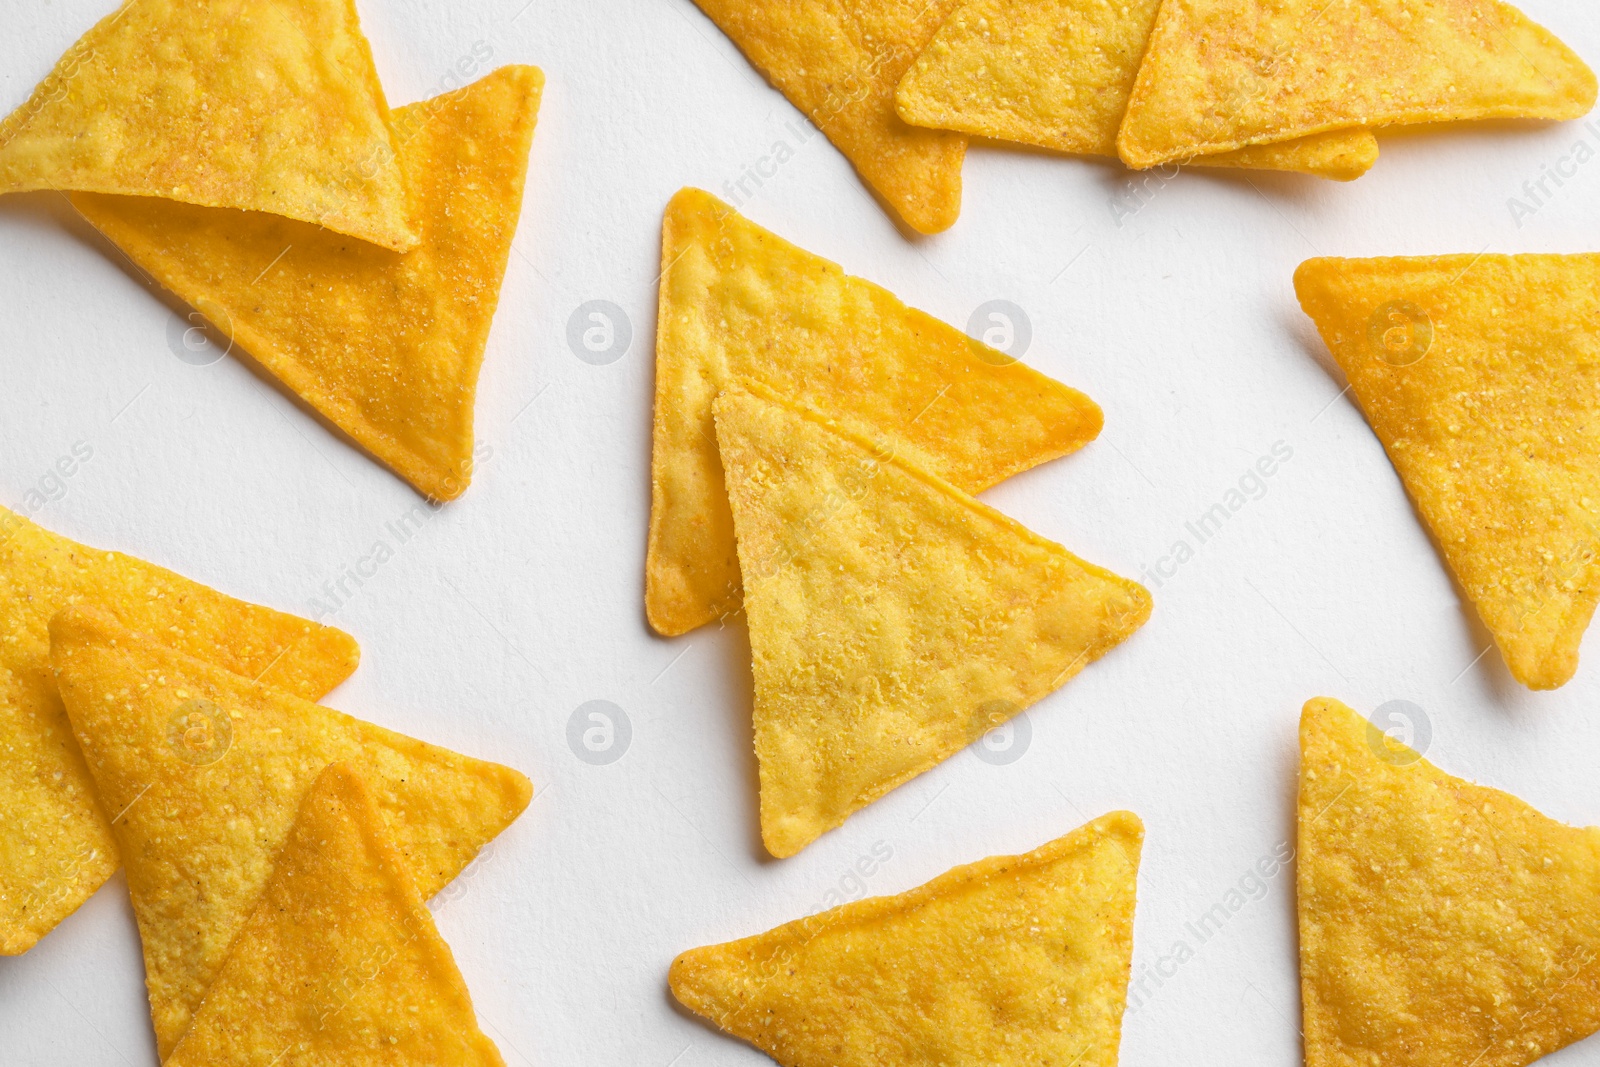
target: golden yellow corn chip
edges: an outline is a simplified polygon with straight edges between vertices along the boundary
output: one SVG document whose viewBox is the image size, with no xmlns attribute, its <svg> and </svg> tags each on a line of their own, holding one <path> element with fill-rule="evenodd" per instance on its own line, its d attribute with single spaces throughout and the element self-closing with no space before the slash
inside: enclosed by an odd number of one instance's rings
<svg viewBox="0 0 1600 1067">
<path fill-rule="evenodd" d="M 444 501 L 460 495 L 470 481 L 473 464 L 473 411 L 478 374 L 520 210 L 527 160 L 543 79 L 537 68 L 509 65 L 456 92 L 400 108 L 394 116 L 401 165 L 416 192 L 421 245 L 402 256 L 286 219 L 139 198 L 78 194 L 72 198 L 79 210 L 129 257 L 197 310 L 338 427 L 427 496 Z"/>
<path fill-rule="evenodd" d="M 63 700 L 105 810 L 122 813 L 113 820 L 143 945 L 147 982 L 158 1045 L 164 1058 L 182 1035 L 260 895 L 305 792 L 329 762 L 347 761 L 364 776 L 422 894 L 435 894 L 524 809 L 532 794 L 526 777 L 509 768 L 459 755 L 344 715 L 172 651 L 120 626 L 104 613 L 74 607 L 51 620 L 51 656 Z"/>
<path fill-rule="evenodd" d="M 0 124 L 0 193 L 52 189 L 160 197 L 192 204 L 261 211 L 301 220 L 403 252 L 416 244 L 404 178 L 395 160 L 387 107 L 352 0 L 130 0 L 79 39 L 22 107 Z"/>
<path fill-rule="evenodd" d="M 697 0 L 697 5 L 737 45 L 751 63 L 838 147 L 873 191 L 913 229 L 923 233 L 942 232 L 954 223 L 960 210 L 960 173 L 967 142 L 963 135 L 908 126 L 895 112 L 895 86 L 946 16 L 960 4 L 958 0 Z"/>
<path fill-rule="evenodd" d="M 143 629 L 173 648 L 315 700 L 346 678 L 357 665 L 356 642 L 339 630 L 231 598 L 161 568 L 127 556 L 79 545 L 0 507 L 0 813 L 0 956 L 23 953 L 89 897 L 119 865 L 118 851 L 60 699 L 49 661 L 48 619 L 70 604 L 91 604 L 107 610 L 126 625 Z"/>
<path fill-rule="evenodd" d="M 1023 856 L 995 856 L 954 869 L 905 894 L 856 901 L 743 940 L 686 951 L 673 962 L 669 980 L 676 999 L 723 1030 L 760 1048 L 786 1067 L 942 1067 L 983 1064 L 998 1067 L 1115 1067 L 1130 966 L 1137 872 L 1143 836 L 1142 823 L 1130 812 L 1112 812 Z"/>
<path fill-rule="evenodd" d="M 166 1061 L 168 1067 L 370 1067 L 403 1064 L 433 1067 L 503 1067 L 503 1059 L 477 1025 L 468 990 L 362 780 L 348 764 L 334 763 L 322 772 L 308 790 L 267 884 L 183 1039 Z"/>
<path fill-rule="evenodd" d="M 1595 75 L 1569 48 L 1510 5 L 1492 0 L 1170 0 L 1162 6 L 1118 139 L 1119 154 L 1130 166 L 1141 167 L 1346 128 L 1498 118 L 1570 119 L 1586 113 L 1596 101 Z"/>
<path fill-rule="evenodd" d="M 716 400 L 716 427 L 737 534 L 753 661 L 755 747 L 759 762 L 762 837 L 773 856 L 789 857 L 857 810 L 948 757 L 1052 691 L 1140 627 L 1151 611 L 1144 588 L 1083 561 L 897 456 L 888 441 L 867 442 L 812 413 L 747 393 L 727 392 Z"/>
<path fill-rule="evenodd" d="M 1520 1067 L 1600 1029 L 1600 830 L 1559 825 L 1514 796 L 1445 774 L 1335 700 L 1317 699 L 1306 704 L 1300 726 L 1301 770 L 1298 808 L 1298 908 L 1306 1067 Z"/>
<path fill-rule="evenodd" d="M 1360 260 L 1314 259 L 1303 264 L 1294 277 L 1301 304 L 1348 377 L 1354 394 L 1454 574 L 1492 634 L 1514 677 L 1534 689 L 1557 688 L 1577 669 L 1578 649 L 1600 593 L 1600 255 L 1462 256 Z"/>
<path fill-rule="evenodd" d="M 910 124 L 1035 145 L 1064 152 L 1116 158 L 1116 137 L 1162 0 L 1134 0 L 1122 5 L 1100 0 L 971 0 L 949 17 L 900 82 L 896 96 L 898 114 Z M 1357 178 L 1377 161 L 1377 143 L 1370 130 L 1350 129 L 1320 134 L 1307 139 L 1182 161 L 1193 165 L 1295 171 L 1341 180 Z"/>
<path fill-rule="evenodd" d="M 737 379 L 755 380 L 825 413 L 866 436 L 884 435 L 902 455 L 973 493 L 1026 469 L 1075 450 L 1099 434 L 1103 416 L 1093 401 L 897 300 L 892 294 L 754 225 L 708 193 L 687 188 L 676 194 L 665 213 L 658 324 L 651 518 L 645 600 L 650 624 L 663 635 L 681 634 L 738 608 L 741 588 L 732 527 L 711 418 L 712 398 Z"/>
</svg>

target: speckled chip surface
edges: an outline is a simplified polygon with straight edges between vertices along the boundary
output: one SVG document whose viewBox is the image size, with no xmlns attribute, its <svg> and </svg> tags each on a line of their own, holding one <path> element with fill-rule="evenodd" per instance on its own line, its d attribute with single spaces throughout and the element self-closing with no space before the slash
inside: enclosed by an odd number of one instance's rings
<svg viewBox="0 0 1600 1067">
<path fill-rule="evenodd" d="M 354 640 L 340 630 L 233 598 L 138 558 L 81 545 L 0 507 L 0 810 L 0 956 L 23 953 L 92 895 L 119 866 L 118 849 L 75 740 L 50 667 L 48 625 L 53 614 L 74 604 L 94 605 L 173 648 L 312 700 L 321 697 L 353 672 L 360 654 Z"/>
<path fill-rule="evenodd" d="M 420 243 L 402 255 L 292 219 L 189 205 L 155 198 L 75 194 L 73 205 L 112 242 L 359 444 L 429 498 L 451 500 L 468 488 L 474 471 L 474 410 L 478 377 L 520 213 L 528 156 L 543 84 L 538 68 L 508 65 L 461 89 L 399 109 L 393 115 L 400 165 L 415 192 Z"/>
<path fill-rule="evenodd" d="M 716 401 L 717 432 L 737 534 L 754 673 L 754 736 L 759 765 L 762 838 L 773 856 L 787 857 L 890 790 L 931 768 L 1056 689 L 1138 629 L 1150 616 L 1150 595 L 1140 586 L 1080 559 L 947 484 L 895 457 L 886 445 L 848 436 L 821 417 L 764 397 L 730 391 Z"/>
<path fill-rule="evenodd" d="M 1315 323 L 1456 578 L 1493 636 L 1512 675 L 1529 687 L 1548 690 L 1566 683 L 1577 670 L 1579 646 L 1600 597 L 1600 263 L 1598 255 L 1458 255 L 1364 260 L 1316 259 L 1302 264 L 1294 278 L 1301 305 Z"/>
<path fill-rule="evenodd" d="M 346 761 L 361 774 L 423 896 L 434 895 L 525 808 L 532 794 L 527 778 L 510 768 L 462 756 L 327 709 L 166 649 L 91 609 L 68 609 L 51 622 L 51 657 L 71 723 L 105 809 L 121 813 L 114 823 L 143 947 L 147 984 L 159 1050 L 167 1056 L 182 1036 L 261 893 L 307 789 L 331 762 Z"/>
<path fill-rule="evenodd" d="M 1129 973 L 1137 871 L 1144 832 L 1137 816 L 1114 811 L 1025 855 L 992 857 L 952 870 L 905 894 L 859 900 L 746 939 L 684 952 L 673 962 L 669 981 L 676 999 L 723 1030 L 760 1048 L 786 1067 L 1115 1067 Z"/>
<path fill-rule="evenodd" d="M 736 380 L 753 380 L 841 422 L 864 436 L 884 436 L 900 454 L 972 493 L 1024 470 L 1077 449 L 1098 435 L 1104 418 L 1093 400 L 901 301 L 877 285 L 845 274 L 838 265 L 799 248 L 750 222 L 715 197 L 696 189 L 683 189 L 669 203 L 663 223 L 646 594 L 648 620 L 660 634 L 678 635 L 738 609 L 741 590 L 732 524 L 712 423 L 712 399 Z"/>
<path fill-rule="evenodd" d="M 233 947 L 185 1036 L 166 1061 L 167 1067 L 393 1067 L 503 1067 L 503 1058 L 478 1026 L 466 986 L 361 777 L 347 764 L 335 763 L 321 773 L 306 794 L 259 902 L 241 927 Z"/>
<path fill-rule="evenodd" d="M 1384 734 L 1339 701 L 1322 698 L 1306 703 L 1300 725 L 1301 764 L 1298 809 L 1298 910 L 1306 1067 L 1521 1067 L 1600 1029 L 1600 829 L 1563 826 L 1509 794 L 1450 776 Z"/>
<path fill-rule="evenodd" d="M 417 244 L 404 175 L 397 164 L 387 105 L 352 0 L 130 0 L 78 40 L 23 105 L 0 123 L 0 193 L 44 189 L 160 197 L 192 204 L 266 212 L 300 220 L 398 251 Z"/>
</svg>

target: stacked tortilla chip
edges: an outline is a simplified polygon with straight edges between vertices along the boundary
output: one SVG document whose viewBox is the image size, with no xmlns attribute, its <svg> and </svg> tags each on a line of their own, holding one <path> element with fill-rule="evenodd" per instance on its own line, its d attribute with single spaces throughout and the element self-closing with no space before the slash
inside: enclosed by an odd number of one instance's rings
<svg viewBox="0 0 1600 1067">
<path fill-rule="evenodd" d="M 1492 118 L 1571 119 L 1592 108 L 1597 87 L 1591 70 L 1555 37 L 1500 0 L 1295 0 L 1279 4 L 1259 0 L 1144 0 L 1117 6 L 1098 0 L 971 0 L 947 20 L 898 85 L 897 112 L 909 123 L 1026 143 L 1060 151 L 1114 156 L 1136 169 L 1171 163 L 1299 171 L 1341 180 L 1359 178 L 1377 159 L 1372 131 L 1385 126 Z"/>
<path fill-rule="evenodd" d="M 123 863 L 141 938 L 154 1026 L 162 1058 L 209 1064 L 348 1062 L 373 1048 L 404 1052 L 418 1062 L 501 1064 L 492 1044 L 477 1029 L 465 988 L 421 901 L 440 890 L 525 808 L 532 792 L 525 777 L 509 768 L 452 753 L 310 703 L 351 674 L 358 656 L 354 640 L 338 630 L 239 601 L 140 560 L 79 545 L 0 510 L 0 793 L 8 817 L 0 823 L 0 955 L 23 953 L 88 898 Z"/>
<path fill-rule="evenodd" d="M 471 479 L 476 382 L 519 213 L 527 160 L 543 79 L 536 67 L 505 67 L 465 88 L 389 113 L 352 0 L 130 0 L 76 43 L 27 102 L 0 125 L 0 192 L 60 189 L 106 237 L 352 439 L 432 499 L 458 497 Z"/>
<path fill-rule="evenodd" d="M 706 193 L 685 189 L 669 205 L 664 226 L 647 606 L 651 623 L 663 634 L 680 633 L 743 607 L 748 617 L 755 676 L 755 743 L 760 762 L 762 835 L 771 854 L 788 857 L 865 805 L 950 756 L 1049 693 L 1141 626 L 1151 610 L 1145 589 L 1083 561 L 971 498 L 970 492 L 1081 446 L 1099 432 L 1102 416 L 1092 401 L 753 225 Z"/>
<path fill-rule="evenodd" d="M 526 807 L 532 793 L 527 779 L 510 768 L 462 756 L 352 718 L 178 651 L 152 634 L 134 632 L 100 607 L 75 606 L 56 614 L 49 624 L 50 660 L 76 743 L 123 859 L 144 955 L 148 991 L 159 1052 L 165 1061 L 186 1064 L 306 1064 L 364 1061 L 381 1049 L 388 1061 L 500 1065 L 493 1044 L 479 1032 L 461 977 L 423 905 Z"/>
<path fill-rule="evenodd" d="M 307 699 L 318 699 L 349 676 L 359 659 L 355 641 L 342 631 L 235 599 L 139 559 L 74 543 L 0 508 L 0 778 L 6 818 L 0 821 L 0 955 L 22 954 L 91 896 L 119 866 L 119 851 L 109 823 L 118 810 L 103 807 L 76 741 L 50 665 L 49 621 L 56 613 L 77 604 L 100 608 L 129 628 L 156 635 L 170 648 Z"/>
<path fill-rule="evenodd" d="M 959 215 L 960 171 L 969 135 L 1121 160 L 1133 168 L 1178 164 L 1301 172 L 1338 180 L 1357 179 L 1377 161 L 1376 128 L 1492 118 L 1571 119 L 1592 108 L 1597 88 L 1590 68 L 1552 35 L 1500 0 L 1129 0 L 941 0 L 912 4 L 865 0 L 823 5 L 786 0 L 695 0 L 757 68 L 843 152 L 874 192 L 912 229 L 926 234 L 945 230 Z"/>
</svg>

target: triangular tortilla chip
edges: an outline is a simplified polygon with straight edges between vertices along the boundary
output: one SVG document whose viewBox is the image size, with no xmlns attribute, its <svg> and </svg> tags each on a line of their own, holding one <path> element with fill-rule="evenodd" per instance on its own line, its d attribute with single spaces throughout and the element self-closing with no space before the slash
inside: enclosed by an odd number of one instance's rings
<svg viewBox="0 0 1600 1067">
<path fill-rule="evenodd" d="M 697 189 L 684 189 L 675 196 L 665 212 L 658 320 L 651 510 L 646 591 L 649 622 L 662 635 L 681 634 L 738 608 L 740 585 L 733 533 L 711 419 L 712 398 L 737 379 L 755 380 L 825 413 L 866 436 L 884 435 L 899 453 L 973 493 L 1021 471 L 1076 450 L 1099 434 L 1103 416 L 1092 400 L 897 300 L 893 295 L 747 221 L 721 201 Z"/>
<path fill-rule="evenodd" d="M 1306 1067 L 1459 1067 L 1520 1067 L 1600 1029 L 1600 830 L 1560 825 L 1511 795 L 1445 774 L 1335 700 L 1319 699 L 1307 703 L 1302 716 L 1297 881 Z"/>
<path fill-rule="evenodd" d="M 49 661 L 48 619 L 70 604 L 92 604 L 107 610 L 124 624 L 148 631 L 173 648 L 315 700 L 337 685 L 355 669 L 359 652 L 353 639 L 339 630 L 240 601 L 141 560 L 79 545 L 0 507 L 0 813 L 0 956 L 23 953 L 93 894 L 119 865 L 118 851 L 60 699 Z"/>
<path fill-rule="evenodd" d="M 903 895 L 859 900 L 740 941 L 686 951 L 672 963 L 669 982 L 676 999 L 726 1032 L 748 1041 L 788 1067 L 943 1067 L 960 1063 L 999 1067 L 1115 1067 L 1130 966 L 1137 872 L 1144 830 L 1136 815 L 1115 811 L 1023 856 L 997 856 L 956 868 Z"/>
<path fill-rule="evenodd" d="M 1600 595 L 1600 255 L 1596 255 L 1486 255 L 1361 260 L 1315 259 L 1302 264 L 1294 278 L 1300 301 L 1349 379 L 1351 388 L 1445 558 L 1518 680 L 1536 690 L 1560 687 L 1576 672 L 1579 646 Z"/>
<path fill-rule="evenodd" d="M 745 393 L 728 392 L 716 401 L 716 426 L 738 540 L 754 672 L 754 738 L 759 764 L 762 837 L 773 856 L 788 857 L 868 803 L 947 758 L 1054 690 L 1146 622 L 1152 604 L 1144 588 L 1084 561 L 893 454 L 891 446 L 850 436 L 815 414 Z"/>
<path fill-rule="evenodd" d="M 543 79 L 537 68 L 509 65 L 456 92 L 404 107 L 394 114 L 399 159 L 416 193 L 421 244 L 402 256 L 285 219 L 148 199 L 79 194 L 72 200 L 85 217 L 139 265 L 197 310 L 333 423 L 428 497 L 451 500 L 467 488 L 473 468 L 473 411 L 478 374 L 520 211 L 525 171 Z"/>
<path fill-rule="evenodd" d="M 131 0 L 80 38 L 24 105 L 0 124 L 0 193 L 50 189 L 160 197 L 192 204 L 260 211 L 297 219 L 401 251 L 417 244 L 404 178 L 395 160 L 387 107 L 352 0 Z"/>
<path fill-rule="evenodd" d="M 113 823 L 143 944 L 147 983 L 159 1047 L 164 1057 L 174 1046 L 222 964 L 228 948 L 258 899 L 305 792 L 329 762 L 348 761 L 364 776 L 424 897 L 435 894 L 524 809 L 532 794 L 526 777 L 509 768 L 459 755 L 316 705 L 164 648 L 120 626 L 103 613 L 70 608 L 51 621 L 51 654 L 61 693 L 105 809 L 122 813 Z"/>
<path fill-rule="evenodd" d="M 434 1067 L 504 1067 L 497 1049 L 479 1028 L 465 984 L 363 781 L 348 764 L 335 763 L 321 773 L 307 792 L 267 884 L 185 1036 L 166 1061 L 168 1067 L 370 1067 L 401 1064 Z"/>
<path fill-rule="evenodd" d="M 897 113 L 908 123 L 1032 145 L 1063 152 L 1116 158 L 1116 138 L 1162 0 L 1132 0 L 1124 5 L 1109 5 L 1103 0 L 971 0 L 948 18 L 900 82 L 896 94 Z M 1379 154 L 1375 137 L 1364 128 L 1328 132 L 1305 139 L 1183 161 L 1192 165 L 1303 172 L 1337 180 L 1352 180 L 1369 170 Z"/>
<path fill-rule="evenodd" d="M 931 234 L 950 228 L 960 212 L 960 172 L 968 140 L 962 135 L 907 126 L 895 112 L 895 87 L 916 56 L 960 0 L 839 0 L 822 4 L 813 0 L 694 0 L 701 10 L 737 45 L 751 63 L 838 147 L 873 191 L 914 230 Z"/>
<path fill-rule="evenodd" d="M 1131 166 L 1140 167 L 1347 128 L 1499 118 L 1571 119 L 1595 105 L 1595 75 L 1569 48 L 1510 5 L 1492 0 L 1171 0 L 1163 4 L 1135 85 L 1118 142 L 1120 156 Z"/>
</svg>

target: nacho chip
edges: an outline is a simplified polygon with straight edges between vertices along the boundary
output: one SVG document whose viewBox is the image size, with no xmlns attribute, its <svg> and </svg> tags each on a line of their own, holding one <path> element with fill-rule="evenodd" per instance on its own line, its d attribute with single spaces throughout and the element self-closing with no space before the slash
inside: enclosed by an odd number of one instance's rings
<svg viewBox="0 0 1600 1067">
<path fill-rule="evenodd" d="M 774 857 L 790 856 L 857 810 L 950 756 L 1051 692 L 1131 634 L 1149 617 L 1150 597 L 1142 587 L 1083 561 L 899 457 L 885 441 L 868 442 L 809 412 L 754 395 L 728 392 L 716 400 L 716 424 L 745 582 L 755 689 L 754 718 L 763 841 Z"/>
<path fill-rule="evenodd" d="M 1600 1029 L 1600 830 L 1560 825 L 1511 795 L 1447 775 L 1333 699 L 1308 702 L 1302 715 L 1297 879 L 1306 1067 L 1349 1067 L 1380 1063 L 1388 1067 L 1520 1067 Z"/>
<path fill-rule="evenodd" d="M 956 868 L 902 895 L 859 900 L 740 941 L 686 951 L 673 962 L 668 981 L 677 1000 L 728 1033 L 746 1040 L 788 1067 L 945 1067 L 956 1063 L 998 1067 L 1115 1067 L 1130 966 L 1137 872 L 1143 836 L 1142 822 L 1130 812 L 1113 812 L 1023 856 L 997 856 Z"/>
<path fill-rule="evenodd" d="M 1141 167 L 1346 128 L 1498 118 L 1571 119 L 1594 106 L 1597 84 L 1592 72 L 1570 49 L 1510 5 L 1494 0 L 1298 0 L 1271 3 L 1224 0 L 1174 0 L 1163 5 L 1135 84 L 1118 141 L 1119 154 L 1131 167 Z"/>
<path fill-rule="evenodd" d="M 1579 646 L 1600 592 L 1600 255 L 1484 255 L 1360 260 L 1316 259 L 1303 263 L 1294 277 L 1299 299 L 1350 381 L 1353 392 L 1455 576 L 1492 634 L 1513 676 L 1534 689 L 1558 688 L 1576 672 Z"/>
<path fill-rule="evenodd" d="M 164 648 L 97 611 L 70 608 L 51 621 L 51 654 L 61 693 L 105 809 L 122 813 L 113 823 L 143 944 L 148 989 L 160 1054 L 170 1053 L 221 967 L 231 943 L 260 896 L 305 792 L 329 762 L 347 761 L 365 778 L 423 896 L 434 895 L 523 810 L 531 797 L 528 779 L 509 768 L 459 755 L 344 715 Z"/>
<path fill-rule="evenodd" d="M 403 252 L 416 244 L 404 178 L 395 160 L 387 107 L 352 0 L 130 0 L 77 41 L 25 104 L 0 124 L 0 193 L 50 189 L 160 197 L 192 204 L 267 212 L 300 220 Z"/>
<path fill-rule="evenodd" d="M 846 156 L 869 187 L 913 229 L 925 234 L 943 231 L 954 223 L 960 210 L 960 172 L 968 139 L 958 134 L 910 127 L 895 114 L 894 87 L 945 18 L 961 0 L 840 0 L 836 3 L 818 3 L 813 0 L 694 0 L 701 10 L 736 44 L 750 62 Z"/>
<path fill-rule="evenodd" d="M 352 673 L 359 657 L 355 641 L 339 630 L 231 598 L 164 569 L 127 556 L 81 546 L 0 507 L 0 812 L 0 955 L 22 954 L 94 893 L 119 865 L 118 851 L 62 705 L 49 662 L 48 619 L 70 604 L 92 604 L 111 612 L 121 623 L 148 631 L 173 648 L 315 700 Z"/>
<path fill-rule="evenodd" d="M 519 215 L 529 148 L 544 78 L 537 68 L 509 65 L 456 92 L 404 107 L 394 114 L 401 163 L 417 194 L 420 246 L 402 256 L 289 220 L 141 198 L 77 194 L 72 201 L 84 216 L 134 261 L 193 307 L 365 449 L 432 499 L 449 501 L 466 489 L 473 469 L 473 413 L 477 378 Z"/>
<path fill-rule="evenodd" d="M 1110 6 L 1103 0 L 970 0 L 946 21 L 897 86 L 897 112 L 907 123 L 1037 146 L 1057 151 L 1116 158 L 1116 137 L 1162 0 L 1136 0 L 1124 6 Z M 1360 176 L 1377 160 L 1377 143 L 1370 130 L 1350 129 L 1320 134 L 1308 139 L 1183 161 L 1192 165 L 1294 171 L 1347 181 Z"/>
<path fill-rule="evenodd" d="M 738 609 L 740 586 L 733 531 L 711 419 L 711 400 L 736 379 L 753 379 L 827 414 L 865 436 L 885 435 L 898 453 L 973 493 L 1021 471 L 1075 450 L 1099 434 L 1103 416 L 1093 401 L 897 300 L 892 294 L 759 228 L 707 193 L 687 188 L 676 195 L 665 211 L 658 325 L 651 512 L 645 601 L 650 624 L 664 636 L 680 634 Z"/>
<path fill-rule="evenodd" d="M 478 1026 L 466 986 L 363 781 L 349 764 L 335 763 L 324 770 L 308 790 L 267 884 L 187 1032 L 166 1062 L 169 1067 L 305 1067 L 410 1064 L 444 1067 L 503 1066 L 502 1057 Z"/>
</svg>

